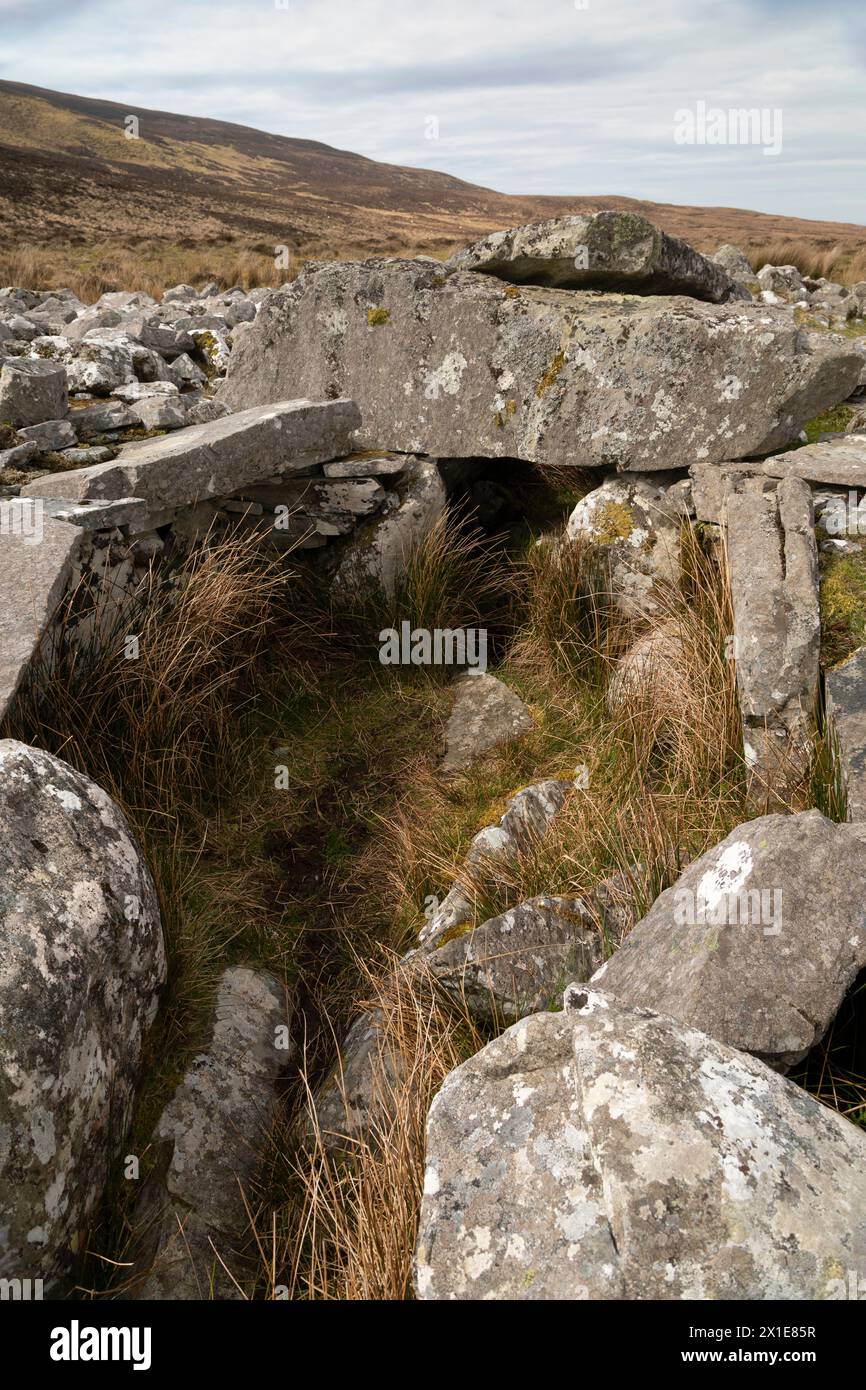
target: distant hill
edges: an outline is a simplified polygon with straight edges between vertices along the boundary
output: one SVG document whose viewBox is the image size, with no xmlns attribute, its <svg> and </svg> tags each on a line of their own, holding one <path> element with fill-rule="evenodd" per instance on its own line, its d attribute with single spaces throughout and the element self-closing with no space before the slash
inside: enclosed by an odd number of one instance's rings
<svg viewBox="0 0 866 1390">
<path fill-rule="evenodd" d="M 860 226 L 774 216 L 728 208 L 677 207 L 614 196 L 535 197 L 508 196 L 438 172 L 381 163 L 316 142 L 275 135 L 231 123 L 155 111 L 0 80 L 0 270 L 31 261 L 35 269 L 59 278 L 87 271 L 104 276 L 113 256 L 131 268 L 164 257 L 168 276 L 199 256 L 202 276 L 211 262 L 218 267 L 220 248 L 273 265 L 274 246 L 287 244 L 297 256 L 442 251 L 497 228 L 569 212 L 629 207 L 704 250 L 730 240 L 748 248 L 792 239 L 820 253 L 839 246 L 852 255 L 866 247 L 866 229 Z M 127 117 L 138 118 L 140 139 L 126 138 Z"/>
</svg>

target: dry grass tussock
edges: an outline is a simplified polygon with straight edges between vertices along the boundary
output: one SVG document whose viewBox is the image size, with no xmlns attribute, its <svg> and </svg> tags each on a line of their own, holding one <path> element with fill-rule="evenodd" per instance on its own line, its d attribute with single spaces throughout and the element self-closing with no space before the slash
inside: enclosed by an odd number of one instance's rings
<svg viewBox="0 0 866 1390">
<path fill-rule="evenodd" d="M 839 283 L 852 285 L 866 280 L 866 248 L 853 248 L 833 244 L 822 247 L 806 241 L 793 239 L 771 242 L 748 248 L 747 257 L 756 272 L 766 265 L 794 265 L 805 276 L 813 278 L 825 278 Z"/>
<path fill-rule="evenodd" d="M 207 781 L 236 760 L 238 709 L 255 697 L 250 677 L 259 663 L 274 622 L 276 600 L 287 580 L 275 562 L 263 558 L 254 535 L 202 544 L 168 569 L 151 564 L 141 572 L 132 600 L 119 608 L 107 583 L 82 581 L 66 598 L 57 617 L 56 659 L 32 681 L 18 705 L 15 722 L 27 725 L 33 739 L 91 775 L 119 800 L 141 830 L 180 818 L 183 809 Z M 137 637 L 137 656 L 130 660 L 126 646 L 129 635 Z M 72 635 L 78 621 L 82 637 Z"/>
<path fill-rule="evenodd" d="M 383 1037 L 378 1074 L 379 1093 L 375 1119 L 363 1138 L 344 1142 L 341 1152 L 335 1154 L 318 1125 L 311 1092 L 303 1115 L 311 1130 L 300 1148 L 294 1133 L 277 1136 L 274 1161 L 282 1171 L 280 1183 L 292 1198 L 278 1211 L 263 1209 L 258 1213 L 257 1236 L 266 1295 L 272 1297 L 276 1285 L 287 1286 L 290 1298 L 337 1300 L 403 1300 L 412 1296 L 412 1264 L 424 1173 L 426 1115 L 433 1098 L 450 1072 L 485 1043 L 468 1014 L 440 999 L 434 982 L 422 972 L 414 972 L 411 981 L 398 970 L 395 957 L 375 971 L 359 960 L 359 994 L 366 1007 L 380 1012 Z"/>
</svg>

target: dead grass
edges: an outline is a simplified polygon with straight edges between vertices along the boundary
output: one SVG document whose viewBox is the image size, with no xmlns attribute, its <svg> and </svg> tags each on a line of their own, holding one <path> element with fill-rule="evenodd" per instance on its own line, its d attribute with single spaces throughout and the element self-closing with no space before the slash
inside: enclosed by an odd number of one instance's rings
<svg viewBox="0 0 866 1390">
<path fill-rule="evenodd" d="M 468 1015 L 452 1004 L 446 1006 L 429 976 L 415 972 L 411 981 L 398 970 L 396 956 L 381 971 L 359 962 L 359 989 L 366 1007 L 380 1011 L 385 1039 L 376 1069 L 380 1088 L 376 1116 L 364 1137 L 347 1143 L 336 1154 L 319 1127 L 310 1089 L 304 1114 L 312 1133 L 300 1149 L 291 1133 L 280 1137 L 274 1157 L 294 1198 L 279 1214 L 260 1212 L 257 1243 L 262 1259 L 265 1296 L 273 1297 L 278 1285 L 292 1298 L 327 1300 L 404 1300 L 412 1297 L 412 1264 L 424 1175 L 426 1115 L 432 1099 L 449 1073 L 486 1042 Z"/>
<path fill-rule="evenodd" d="M 802 275 L 817 279 L 822 277 L 839 283 L 852 285 L 866 280 L 866 247 L 853 248 L 848 244 L 832 244 L 823 246 L 804 240 L 791 239 L 769 242 L 747 249 L 747 257 L 756 272 L 766 265 L 795 265 Z"/>
<path fill-rule="evenodd" d="M 183 282 L 199 289 L 214 281 L 223 290 L 237 286 L 247 291 L 261 286 L 276 287 L 295 278 L 303 262 L 293 253 L 286 268 L 277 268 L 273 248 L 254 244 L 245 246 L 232 243 L 200 243 L 189 247 L 152 240 L 134 246 L 118 241 L 89 244 L 22 244 L 0 251 L 0 280 L 1 284 L 43 289 L 71 288 L 85 303 L 92 303 L 107 291 L 143 291 L 160 300 L 165 290 Z"/>
</svg>

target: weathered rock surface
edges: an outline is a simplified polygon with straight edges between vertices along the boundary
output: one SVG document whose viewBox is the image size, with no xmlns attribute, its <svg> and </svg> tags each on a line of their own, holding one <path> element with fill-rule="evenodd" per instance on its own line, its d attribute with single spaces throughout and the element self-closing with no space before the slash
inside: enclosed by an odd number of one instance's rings
<svg viewBox="0 0 866 1390">
<path fill-rule="evenodd" d="M 465 1002 L 472 1014 L 482 1022 L 509 1022 L 549 1008 L 560 997 L 568 980 L 587 981 L 601 962 L 603 945 L 597 913 L 582 899 L 544 896 L 524 902 L 472 930 L 453 937 L 430 954 L 426 961 L 432 974 L 446 990 Z"/>
<path fill-rule="evenodd" d="M 825 674 L 825 684 L 827 714 L 835 733 L 847 796 L 847 819 L 853 822 L 866 822 L 866 648 L 861 648 L 839 666 Z"/>
<path fill-rule="evenodd" d="M 664 486 L 654 479 L 614 477 L 608 479 L 579 502 L 568 519 L 566 534 L 571 541 L 582 537 L 603 548 L 608 562 L 612 593 L 619 608 L 628 616 L 648 615 L 658 610 L 658 601 L 652 590 L 657 583 L 676 584 L 680 575 L 680 537 L 682 522 L 688 518 L 691 504 L 689 482 Z"/>
<path fill-rule="evenodd" d="M 335 577 L 336 588 L 364 585 L 372 581 L 389 594 L 393 594 L 410 555 L 443 515 L 447 504 L 447 492 L 436 461 L 432 459 L 410 458 L 405 461 L 405 472 L 394 506 L 371 526 L 361 528 L 343 555 Z"/>
<path fill-rule="evenodd" d="M 405 1081 L 405 1069 L 399 1048 L 388 1036 L 381 1009 L 376 1008 L 360 1013 L 352 1024 L 341 1046 L 336 1068 L 314 1099 L 315 1120 L 321 1145 L 327 1149 L 340 1149 L 355 1142 L 367 1140 L 385 1125 L 395 1113 L 396 1100 Z"/>
<path fill-rule="evenodd" d="M 570 781 L 549 779 L 523 789 L 508 800 L 506 810 L 498 824 L 484 827 L 472 840 L 464 862 L 461 880 L 454 884 L 419 932 L 419 941 L 429 950 L 440 944 L 444 936 L 473 921 L 474 909 L 473 886 L 497 881 L 497 869 L 516 862 L 522 854 L 531 853 L 547 832 L 574 785 Z"/>
<path fill-rule="evenodd" d="M 807 485 L 798 478 L 783 478 L 775 488 L 765 480 L 730 480 L 726 496 L 727 548 L 733 609 L 738 692 L 744 723 L 744 747 L 754 798 L 790 795 L 808 764 L 811 723 L 817 689 L 820 624 L 816 545 L 811 494 Z"/>
<path fill-rule="evenodd" d="M 805 479 L 810 482 L 832 486 L 855 488 L 866 488 L 866 437 L 855 435 L 845 435 L 835 439 L 810 445 L 766 459 L 760 466 L 762 473 L 769 477 Z"/>
<path fill-rule="evenodd" d="M 490 750 L 522 736 L 535 727 L 532 717 L 523 701 L 500 680 L 481 671 L 468 671 L 454 681 L 454 705 L 445 729 L 446 752 L 441 765 L 443 771 L 454 772 L 464 770 Z"/>
<path fill-rule="evenodd" d="M 718 303 L 738 296 L 735 284 L 724 268 L 676 237 L 670 235 L 635 213 L 604 211 L 593 215 L 561 217 L 493 233 L 456 254 L 444 265 L 447 271 L 483 272 L 513 283 L 530 283 L 562 288 L 602 289 L 640 294 L 686 295 Z"/>
<path fill-rule="evenodd" d="M 689 865 L 675 885 L 665 891 L 592 981 L 623 1003 L 656 1009 L 783 1070 L 795 1064 L 823 1037 L 858 972 L 866 965 L 866 847 L 844 826 L 838 826 L 814 810 L 802 814 L 766 816 L 739 826 L 722 842 Z"/>
<path fill-rule="evenodd" d="M 596 991 L 573 985 L 567 993 L 564 1013 L 535 1015 L 516 1024 L 446 1078 L 428 1117 L 427 1162 L 416 1259 L 416 1292 L 421 1299 L 608 1300 L 819 1300 L 837 1298 L 846 1269 L 862 1269 L 866 1247 L 866 1134 L 763 1064 L 668 1018 L 624 1006 Z"/>
<path fill-rule="evenodd" d="M 352 401 L 332 401 L 316 404 L 300 399 L 252 409 L 155 439 L 128 445 L 118 459 L 95 467 L 42 476 L 22 489 L 24 495 L 74 499 L 115 499 L 134 495 L 162 507 L 178 506 L 214 496 L 232 494 L 248 483 L 268 478 L 332 458 L 347 451 L 360 416 Z"/>
<path fill-rule="evenodd" d="M 5 713 L 41 643 L 64 592 L 81 545 L 82 531 L 74 526 L 38 514 L 33 503 L 7 502 L 10 531 L 0 538 L 0 717 Z"/>
<path fill-rule="evenodd" d="M 223 973 L 218 990 L 211 1039 L 205 1052 L 196 1058 L 159 1120 L 151 1145 L 156 1155 L 156 1173 L 148 1179 L 136 1219 L 137 1233 L 148 1255 L 140 1255 L 139 1268 L 154 1260 L 144 1283 L 133 1290 L 133 1298 L 191 1300 L 205 1298 L 234 1299 L 243 1296 L 222 1266 L 220 1258 L 243 1289 L 246 1279 L 242 1256 L 249 1225 L 243 1198 L 251 1199 L 250 1186 L 258 1173 L 264 1144 L 276 1114 L 279 1084 L 290 1058 L 285 992 L 269 974 L 235 966 Z"/>
<path fill-rule="evenodd" d="M 6 359 L 0 369 L 0 422 L 16 427 L 32 425 L 65 417 L 68 407 L 66 371 L 63 367 L 47 361 L 26 359 Z"/>
<path fill-rule="evenodd" d="M 145 1033 L 154 1017 L 166 968 L 156 891 L 123 815 L 104 791 L 56 757 L 11 739 L 0 741 L 0 1175 L 0 1277 L 43 1277 L 49 1287 L 60 1288 L 126 1131 Z"/>
<path fill-rule="evenodd" d="M 850 346 L 829 334 L 807 333 L 793 325 L 790 313 L 744 304 L 712 305 L 680 298 L 622 296 L 506 285 L 491 276 L 462 271 L 446 276 L 430 261 L 372 260 L 364 263 L 310 264 L 289 287 L 265 300 L 254 324 L 238 326 L 229 372 L 218 398 L 237 409 L 302 393 L 315 400 L 347 396 L 358 402 L 364 420 L 357 447 L 415 452 L 441 458 L 500 457 L 619 470 L 656 471 L 764 453 L 791 443 L 807 420 L 847 397 L 858 382 L 863 360 Z"/>
<path fill-rule="evenodd" d="M 674 719 L 687 703 L 689 679 L 683 637 L 676 623 L 669 621 L 639 636 L 617 663 L 607 688 L 606 702 L 611 715 L 620 716 L 646 709 L 662 719 Z"/>
<path fill-rule="evenodd" d="M 757 293 L 761 287 L 760 282 L 750 263 L 741 249 L 731 244 L 724 244 L 713 254 L 712 261 L 721 267 L 736 282 Z"/>
</svg>

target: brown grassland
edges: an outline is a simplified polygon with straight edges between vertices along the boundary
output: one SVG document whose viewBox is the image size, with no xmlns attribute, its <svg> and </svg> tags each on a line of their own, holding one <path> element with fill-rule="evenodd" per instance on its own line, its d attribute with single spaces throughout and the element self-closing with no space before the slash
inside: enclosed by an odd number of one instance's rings
<svg viewBox="0 0 866 1390">
<path fill-rule="evenodd" d="M 615 196 L 508 196 L 435 171 L 386 165 L 312 141 L 291 139 L 223 122 L 137 109 L 0 81 L 0 283 L 40 287 L 68 286 L 90 302 L 106 290 L 141 289 L 157 295 L 178 282 L 251 288 L 293 278 L 305 260 L 423 253 L 440 257 L 495 229 L 564 214 L 612 209 L 633 210 L 706 252 L 724 242 L 739 244 L 754 263 L 790 263 L 852 283 L 866 278 L 866 228 L 852 224 L 782 217 L 733 208 L 676 206 Z M 139 119 L 139 138 L 127 139 L 125 122 L 131 114 Z M 276 247 L 286 247 L 288 267 L 275 269 Z"/>
</svg>

